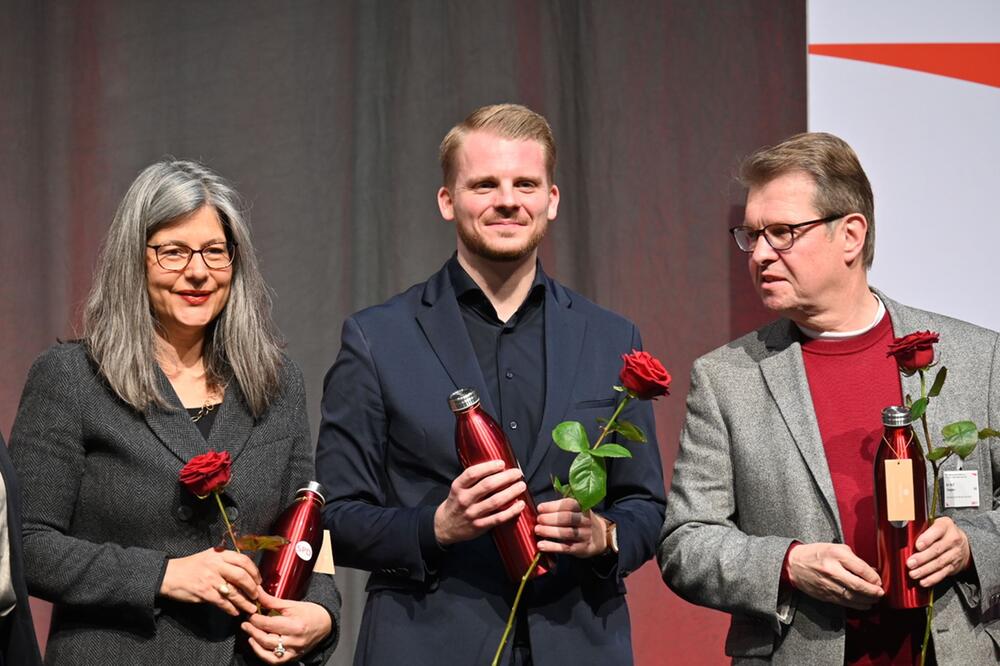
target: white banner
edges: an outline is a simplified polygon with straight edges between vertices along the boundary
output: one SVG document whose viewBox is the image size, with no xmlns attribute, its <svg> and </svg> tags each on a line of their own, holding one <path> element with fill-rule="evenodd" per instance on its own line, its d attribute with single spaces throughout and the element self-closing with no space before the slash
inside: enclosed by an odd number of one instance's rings
<svg viewBox="0 0 1000 666">
<path fill-rule="evenodd" d="M 811 131 L 827 131 L 842 137 L 857 151 L 875 192 L 876 254 L 869 282 L 901 302 L 1000 330 L 1000 58 L 1000 2 L 993 0 L 877 2 L 853 0 L 808 0 L 808 126 Z"/>
</svg>

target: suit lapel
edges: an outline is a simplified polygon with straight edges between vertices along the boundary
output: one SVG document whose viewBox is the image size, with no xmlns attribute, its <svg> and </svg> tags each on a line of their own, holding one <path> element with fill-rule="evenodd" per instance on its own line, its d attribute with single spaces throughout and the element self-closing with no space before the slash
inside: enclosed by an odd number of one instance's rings
<svg viewBox="0 0 1000 666">
<path fill-rule="evenodd" d="M 569 410 L 585 336 L 587 323 L 584 317 L 571 309 L 571 300 L 567 291 L 550 279 L 546 279 L 545 318 L 545 332 L 546 396 L 540 430 L 537 434 L 525 472 L 525 478 L 529 480 L 539 468 L 546 455 L 554 446 L 551 441 L 551 432 L 565 416 Z"/>
<path fill-rule="evenodd" d="M 842 531 L 833 485 L 811 398 L 800 345 L 793 336 L 793 323 L 786 320 L 773 329 L 766 343 L 771 354 L 760 361 L 760 367 L 766 383 L 801 455 L 823 497 L 828 509 L 835 518 L 838 529 Z"/>
<path fill-rule="evenodd" d="M 177 457 L 185 463 L 195 456 L 205 453 L 209 450 L 228 451 L 234 461 L 249 439 L 253 425 L 253 419 L 245 404 L 242 392 L 235 380 L 230 380 L 223 403 L 220 407 L 207 442 L 201 434 L 182 405 L 165 374 L 157 367 L 160 390 L 170 404 L 168 408 L 149 406 L 144 415 L 147 424 L 160 441 Z"/>
<path fill-rule="evenodd" d="M 250 437 L 255 422 L 248 408 L 243 394 L 238 384 L 234 379 L 230 379 L 224 400 L 210 432 L 207 444 L 208 448 L 217 451 L 228 451 L 233 461 L 241 453 Z"/>
<path fill-rule="evenodd" d="M 203 438 L 183 407 L 167 377 L 160 369 L 156 368 L 160 391 L 169 403 L 168 407 L 150 405 L 144 413 L 145 420 L 155 435 L 172 453 L 185 463 L 195 456 L 205 452 L 207 448 Z"/>
<path fill-rule="evenodd" d="M 494 419 L 498 416 L 492 401 L 457 302 L 447 270 L 447 265 L 426 283 L 423 296 L 423 308 L 417 315 L 416 319 L 434 352 L 454 384 L 454 388 L 473 388 L 478 392 L 482 406 Z M 441 401 L 445 400 L 448 396 L 441 396 Z"/>
</svg>

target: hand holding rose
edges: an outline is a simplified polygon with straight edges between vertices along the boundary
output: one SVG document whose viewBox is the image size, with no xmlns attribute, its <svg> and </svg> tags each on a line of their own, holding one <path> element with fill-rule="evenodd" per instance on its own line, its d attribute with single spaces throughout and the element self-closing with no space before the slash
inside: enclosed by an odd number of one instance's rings
<svg viewBox="0 0 1000 666">
<path fill-rule="evenodd" d="M 240 612 L 253 613 L 257 611 L 256 601 L 261 577 L 254 563 L 247 556 L 231 551 L 211 548 L 189 556 L 168 560 L 163 580 L 159 591 L 159 595 L 178 601 L 192 603 L 210 603 L 218 607 L 231 616 L 238 616 Z"/>
<path fill-rule="evenodd" d="M 564 499 L 538 504 L 538 520 L 534 533 L 541 539 L 538 544 L 539 551 L 555 554 L 567 554 L 582 558 L 588 558 L 603 554 L 608 550 L 607 535 L 607 520 L 592 511 L 581 512 L 579 503 L 570 497 Z"/>
<path fill-rule="evenodd" d="M 326 608 L 314 603 L 289 601 L 272 596 L 260 588 L 259 597 L 264 612 L 252 614 L 249 619 L 241 624 L 241 628 L 249 635 L 249 644 L 258 657 L 265 662 L 273 664 L 296 662 L 309 652 L 334 629 L 332 619 Z M 275 652 L 280 641 L 283 651 L 279 657 Z"/>
</svg>

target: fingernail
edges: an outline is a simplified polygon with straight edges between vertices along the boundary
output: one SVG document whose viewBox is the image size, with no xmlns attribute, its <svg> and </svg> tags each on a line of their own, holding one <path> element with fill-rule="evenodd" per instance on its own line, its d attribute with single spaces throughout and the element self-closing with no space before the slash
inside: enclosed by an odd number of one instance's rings
<svg viewBox="0 0 1000 666">
<path fill-rule="evenodd" d="M 501 468 L 505 467 L 505 465 L 504 461 L 500 460 L 497 460 L 493 461 L 493 467 L 497 469 L 501 469 Z"/>
<path fill-rule="evenodd" d="M 906 563 L 907 567 L 912 568 L 915 566 L 916 562 L 914 558 L 909 558 Z"/>
</svg>

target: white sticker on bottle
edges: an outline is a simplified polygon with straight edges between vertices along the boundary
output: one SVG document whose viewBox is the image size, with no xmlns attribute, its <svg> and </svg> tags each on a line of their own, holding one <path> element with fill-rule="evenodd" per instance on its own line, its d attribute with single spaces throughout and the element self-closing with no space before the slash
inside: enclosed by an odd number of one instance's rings
<svg viewBox="0 0 1000 666">
<path fill-rule="evenodd" d="M 310 544 L 305 541 L 299 541 L 295 546 L 296 555 L 304 561 L 310 561 L 313 556 L 313 550 Z"/>
<path fill-rule="evenodd" d="M 979 486 L 977 470 L 963 470 L 959 471 L 943 471 L 944 503 L 945 508 L 962 508 L 979 507 Z"/>
</svg>

